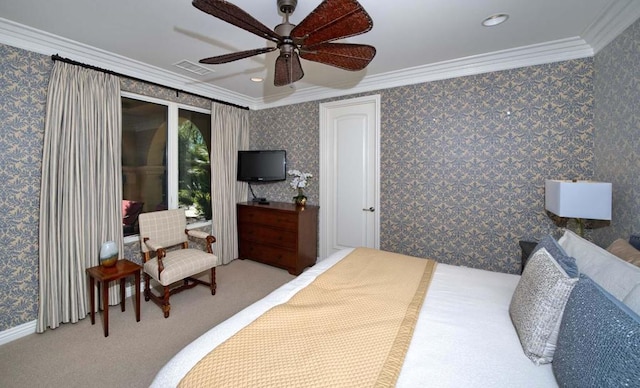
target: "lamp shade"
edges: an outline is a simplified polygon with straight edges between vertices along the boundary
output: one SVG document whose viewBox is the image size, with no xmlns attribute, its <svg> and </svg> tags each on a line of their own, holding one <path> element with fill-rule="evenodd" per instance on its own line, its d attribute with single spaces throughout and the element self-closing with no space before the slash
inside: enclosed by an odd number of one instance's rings
<svg viewBox="0 0 640 388">
<path fill-rule="evenodd" d="M 559 180 L 545 180 L 545 209 L 561 217 L 585 219 L 611 220 L 612 198 L 612 184 L 604 182 Z"/>
</svg>

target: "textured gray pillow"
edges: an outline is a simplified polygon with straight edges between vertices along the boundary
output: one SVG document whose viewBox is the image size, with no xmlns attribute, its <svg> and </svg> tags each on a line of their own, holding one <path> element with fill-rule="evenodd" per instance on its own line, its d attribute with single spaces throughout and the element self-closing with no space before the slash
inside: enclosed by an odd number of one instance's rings
<svg viewBox="0 0 640 388">
<path fill-rule="evenodd" d="M 580 280 L 568 300 L 563 317 L 553 364 L 553 372 L 560 387 L 640 387 L 640 316 L 634 313 L 585 275 L 581 275 Z"/>
<path fill-rule="evenodd" d="M 624 298 L 623 303 L 626 305 L 633 311 L 637 314 L 640 315 L 640 285 L 638 285 Z"/>
<path fill-rule="evenodd" d="M 577 277 L 569 277 L 565 271 L 553 258 L 545 248 L 542 248 L 531 256 L 512 297 L 509 309 L 510 316 L 518 335 L 525 354 L 529 358 L 537 365 L 551 362 L 555 351 L 559 327 L 565 305 L 570 294 L 577 281 Z"/>
</svg>

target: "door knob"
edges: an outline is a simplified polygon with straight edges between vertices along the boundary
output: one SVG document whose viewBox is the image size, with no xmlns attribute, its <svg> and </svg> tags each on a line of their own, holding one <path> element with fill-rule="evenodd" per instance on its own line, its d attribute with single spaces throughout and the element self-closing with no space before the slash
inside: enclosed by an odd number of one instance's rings
<svg viewBox="0 0 640 388">
<path fill-rule="evenodd" d="M 373 207 L 369 207 L 371 208 L 365 208 L 361 209 L 364 211 L 374 212 L 375 210 L 375 208 Z"/>
</svg>

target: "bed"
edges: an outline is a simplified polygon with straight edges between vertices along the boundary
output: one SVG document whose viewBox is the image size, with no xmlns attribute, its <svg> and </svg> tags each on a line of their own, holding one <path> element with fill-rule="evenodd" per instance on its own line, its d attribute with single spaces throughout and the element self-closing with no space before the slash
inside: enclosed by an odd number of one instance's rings
<svg viewBox="0 0 640 388">
<path fill-rule="evenodd" d="M 518 318 L 513 306 L 516 293 L 529 294 L 532 289 L 525 289 L 520 276 L 438 263 L 434 266 L 423 302 L 419 305 L 413 329 L 396 376 L 381 386 L 416 387 L 432 386 L 445 387 L 475 387 L 480 386 L 503 387 L 558 387 L 557 375 L 562 377 L 561 385 L 581 384 L 585 381 L 583 370 L 571 372 L 573 364 L 581 363 L 585 365 L 601 356 L 592 352 L 586 361 L 578 357 L 586 351 L 581 347 L 561 352 L 562 362 L 557 363 L 570 372 L 557 371 L 550 361 L 535 362 L 523 348 L 524 329 L 519 330 L 514 323 Z M 179 352 L 156 375 L 151 387 L 176 387 L 214 349 L 218 350 L 243 332 L 253 323 L 275 307 L 286 303 L 320 276 L 355 254 L 357 250 L 349 249 L 339 252 L 319 262 L 298 277 L 204 334 Z M 625 340 L 619 348 L 602 350 L 613 360 L 623 357 L 625 370 L 621 372 L 616 364 L 605 371 L 606 376 L 640 384 L 639 363 L 640 339 L 637 334 L 630 341 L 628 334 L 637 328 L 627 326 L 622 328 Z M 276 377 L 251 376 L 249 380 L 233 386 L 279 386 L 278 381 L 287 381 L 296 366 L 270 371 Z M 572 323 L 562 322 L 566 327 L 557 340 L 577 342 L 564 333 L 575 331 Z M 337 386 L 331 383 L 316 381 L 312 384 L 285 384 L 289 386 Z M 206 382 L 212 386 L 226 386 L 213 375 Z M 630 326 L 639 320 L 633 311 L 623 311 L 631 317 Z M 573 279 L 564 283 L 579 284 L 577 277 L 585 275 L 575 271 Z M 531 276 L 530 287 L 539 287 L 540 279 Z M 532 256 L 550 255 L 544 247 Z M 530 259 L 531 273 L 538 261 Z M 575 311 L 574 321 L 585 320 Z M 640 268 L 637 277 L 631 279 L 640 285 Z M 316 367 L 315 374 L 323 374 L 323 367 Z M 524 314 L 538 311 L 527 306 Z M 560 310 L 557 324 L 558 328 L 563 314 Z M 549 250 L 560 245 L 553 241 Z M 306 369 L 314 369 L 313 365 L 307 365 Z M 250 364 L 245 369 L 254 369 Z M 341 386 L 361 384 L 340 384 Z"/>
</svg>

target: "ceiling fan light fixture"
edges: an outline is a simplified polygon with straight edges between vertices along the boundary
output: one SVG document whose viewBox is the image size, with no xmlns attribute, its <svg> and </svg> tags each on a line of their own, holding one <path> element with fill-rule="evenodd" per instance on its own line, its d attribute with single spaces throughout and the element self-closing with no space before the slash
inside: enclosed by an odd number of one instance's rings
<svg viewBox="0 0 640 388">
<path fill-rule="evenodd" d="M 192 0 L 193 6 L 210 15 L 272 42 L 277 45 L 261 48 L 230 53 L 202 59 L 198 62 L 206 64 L 222 64 L 277 50 L 281 51 L 275 62 L 274 86 L 285 86 L 300 80 L 304 75 L 300 61 L 300 58 L 352 71 L 363 70 L 375 56 L 375 47 L 361 44 L 335 43 L 334 41 L 366 33 L 372 28 L 374 22 L 357 0 L 324 0 L 299 23 L 295 25 L 289 22 L 289 16 L 295 9 L 298 0 L 277 0 L 278 9 L 284 14 L 284 21 L 272 30 L 237 6 L 225 0 Z"/>
<path fill-rule="evenodd" d="M 491 27 L 496 26 L 505 22 L 509 18 L 509 14 L 500 13 L 489 16 L 483 20 L 481 24 L 486 27 Z"/>
</svg>

